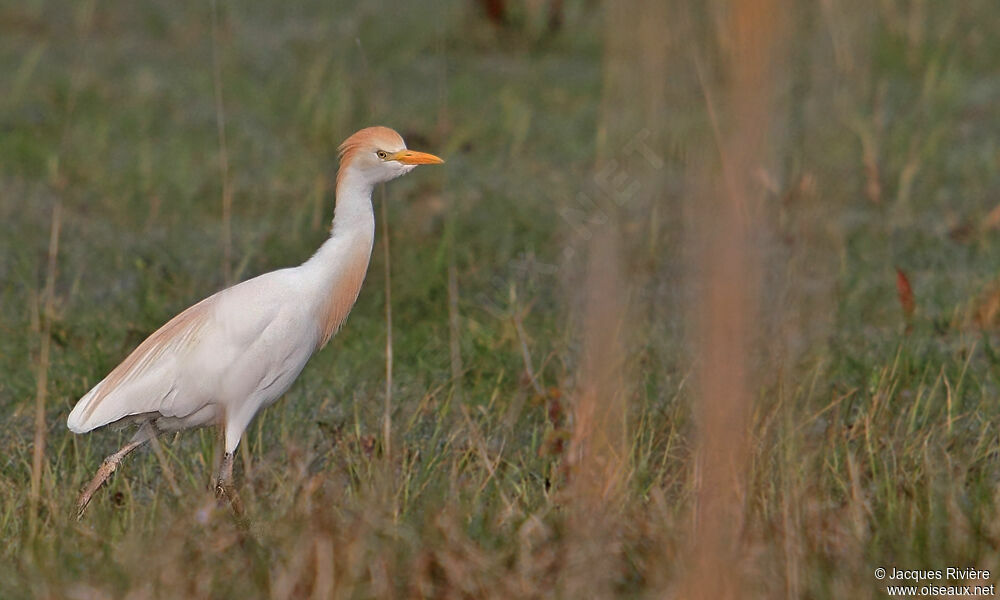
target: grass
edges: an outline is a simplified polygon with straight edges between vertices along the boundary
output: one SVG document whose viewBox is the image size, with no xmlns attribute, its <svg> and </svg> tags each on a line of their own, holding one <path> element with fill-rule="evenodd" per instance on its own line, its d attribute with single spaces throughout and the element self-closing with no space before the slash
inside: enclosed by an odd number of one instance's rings
<svg viewBox="0 0 1000 600">
<path fill-rule="evenodd" d="M 741 114 L 731 101 L 738 68 L 719 3 L 648 13 L 637 0 L 603 8 L 593 1 L 567 2 L 564 29 L 553 36 L 529 26 L 497 31 L 467 3 L 219 3 L 218 55 L 225 114 L 231 223 L 224 222 L 209 4 L 33 2 L 0 4 L 0 312 L 0 597 L 534 597 L 706 595 L 693 558 L 701 530 L 697 512 L 714 496 L 700 486 L 706 423 L 697 416 L 705 372 L 696 315 L 705 287 L 695 267 L 712 234 L 697 218 L 697 200 L 707 204 Z M 832 598 L 885 596 L 873 569 L 1000 568 L 997 489 L 1000 361 L 997 323 L 973 317 L 990 303 L 1000 264 L 996 228 L 986 222 L 1000 191 L 996 57 L 1000 9 L 987 0 L 960 3 L 796 3 L 776 30 L 765 146 L 744 188 L 759 198 L 759 309 L 749 316 L 747 449 L 740 466 L 732 561 L 721 574 L 746 596 Z M 175 496 L 154 452 L 139 452 L 99 493 L 82 523 L 74 519 L 75 494 L 128 431 L 72 436 L 63 425 L 73 403 L 167 318 L 225 284 L 224 228 L 232 232 L 232 276 L 239 279 L 306 260 L 328 233 L 337 144 L 354 130 L 374 122 L 399 128 L 411 146 L 447 157 L 445 169 L 419 171 L 388 186 L 393 350 L 391 457 L 383 454 L 386 322 L 384 256 L 376 247 L 365 286 L 345 328 L 310 364 L 285 399 L 256 417 L 235 474 L 250 520 L 241 524 L 208 491 L 214 457 L 214 432 L 203 430 L 161 440 L 180 494 Z M 52 293 L 45 292 L 54 207 L 62 214 Z M 912 283 L 917 310 L 907 319 L 896 297 L 896 268 Z M 610 417 L 580 425 L 613 397 Z M 38 439 L 46 443 L 39 469 L 31 467 Z M 608 227 L 615 232 L 610 259 L 601 244 Z M 45 408 L 39 437 L 34 424 L 38 399 Z M 723 144 L 713 135 L 710 100 Z"/>
</svg>

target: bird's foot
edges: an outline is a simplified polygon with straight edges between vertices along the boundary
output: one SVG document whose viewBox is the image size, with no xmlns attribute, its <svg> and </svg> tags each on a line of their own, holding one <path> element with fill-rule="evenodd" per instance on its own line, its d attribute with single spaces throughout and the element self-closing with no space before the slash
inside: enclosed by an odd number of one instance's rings
<svg viewBox="0 0 1000 600">
<path fill-rule="evenodd" d="M 216 482 L 215 489 L 215 495 L 220 504 L 224 503 L 228 501 L 234 513 L 238 517 L 243 517 L 244 513 L 244 509 L 243 504 L 239 495 L 234 488 L 231 483 L 220 479 Z"/>
<path fill-rule="evenodd" d="M 107 457 L 102 463 L 94 477 L 81 493 L 77 502 L 77 520 L 81 519 L 93 496 L 113 473 L 118 467 L 119 461 Z"/>
</svg>

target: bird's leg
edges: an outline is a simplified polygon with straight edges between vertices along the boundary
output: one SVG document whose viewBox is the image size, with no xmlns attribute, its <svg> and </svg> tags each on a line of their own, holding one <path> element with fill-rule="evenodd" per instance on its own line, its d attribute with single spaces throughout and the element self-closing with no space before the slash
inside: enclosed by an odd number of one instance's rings
<svg viewBox="0 0 1000 600">
<path fill-rule="evenodd" d="M 234 458 L 234 453 L 225 452 L 223 456 L 220 466 L 216 482 L 215 490 L 217 498 L 222 498 L 226 495 L 227 491 L 232 485 Z"/>
<path fill-rule="evenodd" d="M 140 428 L 128 443 L 112 454 L 105 458 L 94 477 L 81 493 L 77 503 L 77 519 L 81 519 L 94 494 L 114 472 L 125 457 L 137 448 L 141 446 L 157 434 L 152 425 L 146 422 Z"/>
<path fill-rule="evenodd" d="M 244 515 L 243 506 L 240 498 L 233 485 L 233 474 L 234 454 L 230 452 L 225 452 L 220 467 L 218 476 L 216 481 L 215 492 L 218 500 L 228 499 L 232 507 L 234 512 L 238 517 Z"/>
</svg>

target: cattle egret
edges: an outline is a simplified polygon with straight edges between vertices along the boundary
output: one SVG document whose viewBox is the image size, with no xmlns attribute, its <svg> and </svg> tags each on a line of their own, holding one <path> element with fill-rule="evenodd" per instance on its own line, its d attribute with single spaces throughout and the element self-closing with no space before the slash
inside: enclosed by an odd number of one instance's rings
<svg viewBox="0 0 1000 600">
<path fill-rule="evenodd" d="M 214 424 L 220 425 L 224 434 L 224 453 L 215 485 L 217 496 L 235 499 L 231 488 L 234 453 L 245 429 L 259 410 L 273 403 L 292 385 L 312 354 L 323 347 L 342 325 L 357 298 L 369 264 L 375 231 L 371 196 L 375 185 L 398 177 L 423 164 L 441 164 L 443 160 L 430 154 L 408 150 L 400 134 L 384 126 L 359 130 L 340 146 L 340 164 L 336 185 L 336 203 L 330 236 L 310 259 L 299 266 L 267 273 L 220 291 L 178 314 L 146 339 L 127 358 L 79 400 L 66 421 L 72 433 L 84 433 L 112 423 L 137 423 L 140 429 L 121 449 L 107 457 L 78 499 L 78 516 L 82 516 L 93 495 L 116 469 L 125 456 L 159 434 Z"/>
</svg>

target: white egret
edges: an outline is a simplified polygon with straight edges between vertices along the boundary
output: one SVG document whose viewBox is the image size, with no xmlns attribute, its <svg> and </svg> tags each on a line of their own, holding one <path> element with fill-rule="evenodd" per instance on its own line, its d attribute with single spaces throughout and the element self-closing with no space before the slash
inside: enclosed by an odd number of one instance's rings
<svg viewBox="0 0 1000 600">
<path fill-rule="evenodd" d="M 135 422 L 140 428 L 127 444 L 106 458 L 78 499 L 78 516 L 82 515 L 95 492 L 117 468 L 126 455 L 159 434 L 218 423 L 224 430 L 224 454 L 216 481 L 216 494 L 234 498 L 231 487 L 234 453 L 245 429 L 259 410 L 273 403 L 291 386 L 313 353 L 322 348 L 342 325 L 357 298 L 369 264 L 375 229 L 371 198 L 374 186 L 405 174 L 421 164 L 438 164 L 444 162 L 434 155 L 408 150 L 400 134 L 384 126 L 359 130 L 340 146 L 340 165 L 337 177 L 335 211 L 330 237 L 309 260 L 299 266 L 266 273 L 223 290 L 184 310 L 148 337 L 127 358 L 79 400 L 66 421 L 73 433 L 84 433 L 112 423 Z"/>
</svg>

